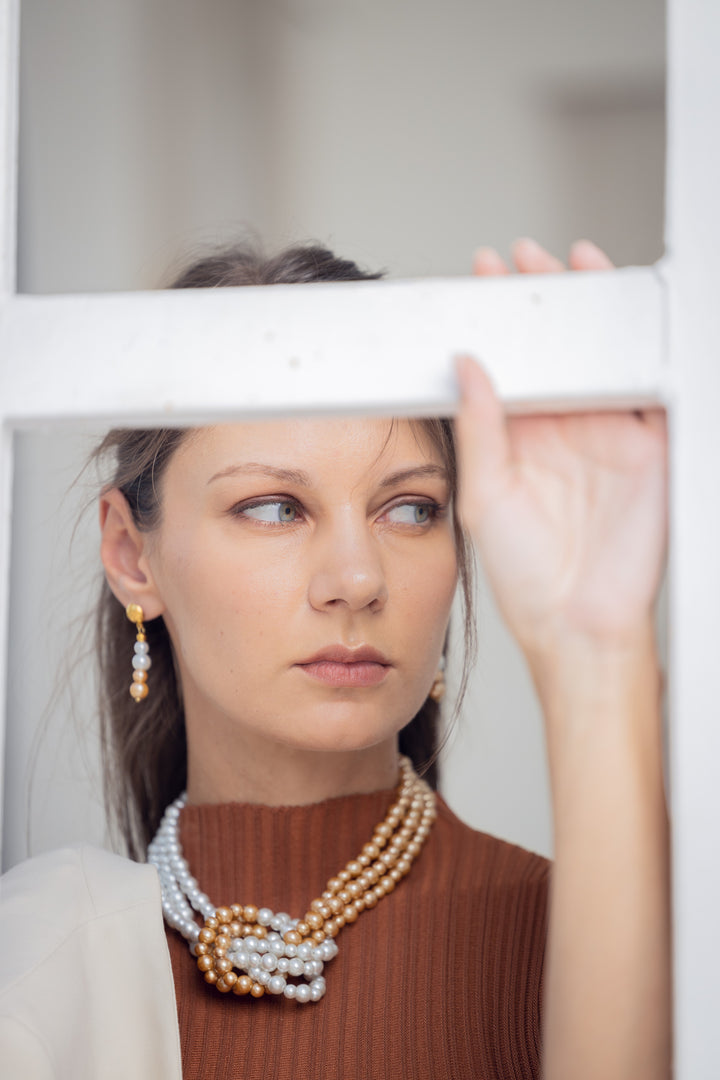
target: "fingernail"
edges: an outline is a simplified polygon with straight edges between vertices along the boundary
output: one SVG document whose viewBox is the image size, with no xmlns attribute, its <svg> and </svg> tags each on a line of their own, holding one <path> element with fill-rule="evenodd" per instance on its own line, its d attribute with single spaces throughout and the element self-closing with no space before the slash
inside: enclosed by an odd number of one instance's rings
<svg viewBox="0 0 720 1080">
<path fill-rule="evenodd" d="M 459 354 L 455 356 L 455 365 L 456 375 L 461 388 L 461 391 L 469 400 L 480 396 L 478 381 L 479 366 L 476 360 L 471 356 L 467 354 Z"/>
</svg>

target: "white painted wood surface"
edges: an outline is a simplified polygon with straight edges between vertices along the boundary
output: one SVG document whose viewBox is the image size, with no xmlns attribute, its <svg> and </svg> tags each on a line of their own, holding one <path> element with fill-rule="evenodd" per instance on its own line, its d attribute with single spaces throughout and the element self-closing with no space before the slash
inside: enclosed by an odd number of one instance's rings
<svg viewBox="0 0 720 1080">
<path fill-rule="evenodd" d="M 0 325 L 4 324 L 5 313 L 14 299 L 16 255 L 18 106 L 19 33 L 19 0 L 0 0 Z M 0 711 L 0 843 L 2 820 L 2 781 L 5 766 L 4 753 L 5 710 L 7 698 L 8 627 L 12 482 L 12 429 L 5 417 L 0 392 Z M 0 368 L 4 369 L 4 358 L 0 349 Z"/>
<path fill-rule="evenodd" d="M 720 300 L 718 194 L 720 190 L 720 6 L 712 0 L 672 0 L 669 9 L 668 41 L 670 70 L 668 93 L 667 271 L 670 294 L 670 341 L 674 386 L 671 433 L 670 691 L 674 882 L 676 1076 L 683 1080 L 716 1080 L 720 1075 L 720 1043 L 717 1036 L 720 997 L 720 856 L 717 837 L 720 830 L 720 705 L 714 676 L 718 666 L 718 615 L 720 605 Z"/>
<path fill-rule="evenodd" d="M 17 426 L 51 420 L 165 424 L 214 417 L 277 415 L 290 411 L 426 415 L 454 413 L 456 397 L 451 358 L 464 350 L 482 359 L 512 411 L 647 404 L 664 400 L 667 372 L 662 318 L 663 291 L 655 269 L 641 268 L 605 273 L 495 279 L 323 284 L 65 297 L 16 297 L 7 305 L 0 327 L 0 411 Z"/>
</svg>

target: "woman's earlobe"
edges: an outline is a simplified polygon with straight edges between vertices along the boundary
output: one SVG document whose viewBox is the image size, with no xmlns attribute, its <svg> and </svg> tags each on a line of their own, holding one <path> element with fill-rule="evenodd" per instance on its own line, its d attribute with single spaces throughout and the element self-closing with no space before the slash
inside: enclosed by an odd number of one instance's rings
<svg viewBox="0 0 720 1080">
<path fill-rule="evenodd" d="M 110 589 L 124 607 L 131 603 L 139 604 L 144 610 L 146 619 L 152 619 L 163 613 L 164 607 L 147 564 L 146 549 L 146 535 L 137 528 L 125 496 L 116 487 L 103 493 L 100 500 L 99 513 L 101 533 L 100 555 Z"/>
</svg>

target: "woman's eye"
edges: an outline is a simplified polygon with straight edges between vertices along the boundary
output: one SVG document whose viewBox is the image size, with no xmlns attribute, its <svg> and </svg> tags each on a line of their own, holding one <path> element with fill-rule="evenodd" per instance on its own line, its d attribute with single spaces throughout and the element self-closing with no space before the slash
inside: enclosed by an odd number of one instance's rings
<svg viewBox="0 0 720 1080">
<path fill-rule="evenodd" d="M 421 525 L 426 524 L 434 518 L 437 509 L 434 503 L 404 503 L 390 508 L 387 512 L 388 519 L 393 523 L 411 525 Z"/>
<path fill-rule="evenodd" d="M 294 502 L 277 500 L 243 507 L 241 511 L 242 515 L 257 520 L 270 523 L 291 523 L 297 520 L 299 516 L 298 508 Z"/>
</svg>

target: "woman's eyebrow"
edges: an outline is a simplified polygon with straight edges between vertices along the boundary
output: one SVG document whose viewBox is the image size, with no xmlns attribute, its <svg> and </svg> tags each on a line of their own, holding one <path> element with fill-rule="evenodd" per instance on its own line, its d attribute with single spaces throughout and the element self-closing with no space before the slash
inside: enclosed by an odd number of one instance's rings
<svg viewBox="0 0 720 1080">
<path fill-rule="evenodd" d="M 311 480 L 308 474 L 300 470 L 287 469 L 265 464 L 253 462 L 249 462 L 241 465 L 232 465 L 214 474 L 208 481 L 208 485 L 218 479 L 236 475 L 251 474 L 262 474 L 284 482 L 306 487 L 311 486 Z"/>
<path fill-rule="evenodd" d="M 449 480 L 447 469 L 443 466 L 432 464 L 416 466 L 398 470 L 390 474 L 381 481 L 380 486 L 384 488 L 391 487 L 414 480 L 426 478 L 434 478 L 439 479 L 447 483 Z"/>
</svg>

